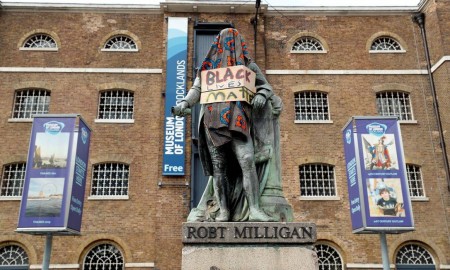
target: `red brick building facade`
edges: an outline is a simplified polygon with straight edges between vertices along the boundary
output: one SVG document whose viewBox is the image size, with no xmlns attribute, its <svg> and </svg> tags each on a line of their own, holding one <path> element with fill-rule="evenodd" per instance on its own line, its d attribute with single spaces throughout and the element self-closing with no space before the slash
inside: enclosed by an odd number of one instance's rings
<svg viewBox="0 0 450 270">
<path fill-rule="evenodd" d="M 405 264 L 413 262 L 411 249 L 417 249 L 421 264 L 431 265 L 438 269 L 450 269 L 450 193 L 439 135 L 420 28 L 411 18 L 417 11 L 425 14 L 425 24 L 445 143 L 450 143 L 447 131 L 450 127 L 450 32 L 450 1 L 428 0 L 410 8 L 274 8 L 263 4 L 258 22 L 256 56 L 254 52 L 253 26 L 250 22 L 255 12 L 254 3 L 208 2 L 164 2 L 156 6 L 37 5 L 33 6 L 3 3 L 0 12 L 0 123 L 2 147 L 0 151 L 0 163 L 3 168 L 0 201 L 0 256 L 15 253 L 31 269 L 40 269 L 44 247 L 44 237 L 15 233 L 21 198 L 17 187 L 7 191 L 7 183 L 20 182 L 8 172 L 19 172 L 26 161 L 32 119 L 17 112 L 19 96 L 50 96 L 46 113 L 57 114 L 80 113 L 93 130 L 81 236 L 54 236 L 51 264 L 52 269 L 88 269 L 86 265 L 102 251 L 109 250 L 120 269 L 181 269 L 181 224 L 185 221 L 191 205 L 191 173 L 181 177 L 162 177 L 164 103 L 167 32 L 167 17 L 189 17 L 188 36 L 188 87 L 192 83 L 195 28 L 198 23 L 230 23 L 246 37 L 252 55 L 284 103 L 284 110 L 281 116 L 281 137 L 282 173 L 284 194 L 293 208 L 295 221 L 313 222 L 317 224 L 318 248 L 341 267 L 324 269 L 382 269 L 378 235 L 352 235 L 341 130 L 351 116 L 371 116 L 381 114 L 377 99 L 390 98 L 408 100 L 401 104 L 409 108 L 401 124 L 406 163 L 419 190 L 411 196 L 416 231 L 388 236 L 390 264 Z M 92 193 L 95 170 L 102 170 L 102 164 L 125 165 L 129 173 L 126 196 L 97 196 Z M 310 169 L 317 165 L 324 165 L 325 170 L 332 173 L 333 193 L 326 196 L 303 196 L 299 171 L 303 165 Z M 102 98 L 125 93 L 133 96 L 133 115 L 126 120 L 101 118 Z M 116 36 L 130 37 L 136 48 L 117 50 L 105 50 L 105 45 Z M 25 45 L 36 34 L 52 37 L 53 45 L 46 49 Z M 302 112 L 297 103 L 312 97 L 325 101 L 319 109 Z M 373 46 L 379 37 L 387 37 L 383 44 L 393 44 L 393 50 L 378 50 Z M 187 129 L 187 154 L 191 151 L 190 129 Z M 191 157 L 186 155 L 186 171 L 190 172 Z M 303 49 L 310 43 L 314 51 Z M 305 42 L 304 37 L 310 37 L 313 43 Z M 327 116 L 317 117 L 319 111 Z"/>
</svg>

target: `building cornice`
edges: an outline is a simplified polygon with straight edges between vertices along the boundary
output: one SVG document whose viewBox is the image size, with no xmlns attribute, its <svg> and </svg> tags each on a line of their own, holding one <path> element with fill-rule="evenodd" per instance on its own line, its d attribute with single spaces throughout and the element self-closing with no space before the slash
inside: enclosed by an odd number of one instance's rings
<svg viewBox="0 0 450 270">
<path fill-rule="evenodd" d="M 47 3 L 43 2 L 31 3 L 16 1 L 2 1 L 0 6 L 3 11 L 27 11 L 31 10 L 35 11 L 50 12 L 60 11 L 65 12 L 69 11 L 74 12 L 87 12 L 128 13 L 161 14 L 165 12 L 171 12 L 175 13 L 179 12 L 210 13 L 223 13 L 227 14 L 238 13 L 255 13 L 255 3 L 252 1 L 240 1 L 234 0 L 230 1 L 224 0 L 220 1 L 200 0 L 186 0 L 160 1 L 159 4 L 87 4 L 65 3 L 61 0 L 61 3 Z M 404 15 L 423 10 L 432 0 L 423 0 L 416 6 L 273 6 L 265 4 L 261 4 L 260 9 L 260 13 L 269 16 L 297 16 L 301 15 L 340 16 L 357 16 Z"/>
<path fill-rule="evenodd" d="M 155 4 L 88 4 L 62 3 L 36 3 L 14 2 L 2 2 L 1 7 L 0 5 L 2 11 L 17 11 L 22 12 L 26 11 L 41 12 L 88 12 L 111 13 L 131 13 L 154 14 L 161 14 L 163 13 L 159 5 Z"/>
<path fill-rule="evenodd" d="M 161 9 L 165 12 L 184 12 L 207 13 L 255 13 L 255 3 L 252 1 L 241 2 L 237 1 L 168 1 L 160 3 Z M 265 13 L 268 7 L 268 4 L 260 4 L 260 13 Z"/>
<path fill-rule="evenodd" d="M 370 16 L 391 15 L 389 16 L 398 15 L 408 15 L 419 10 L 414 6 L 379 6 L 375 7 L 369 6 L 360 6 L 348 7 L 334 6 L 312 7 L 299 7 L 295 6 L 288 7 L 284 6 L 280 7 L 276 7 L 270 6 L 265 14 L 267 16 L 301 16 L 305 15 L 309 16 L 313 15 L 324 16 Z"/>
</svg>

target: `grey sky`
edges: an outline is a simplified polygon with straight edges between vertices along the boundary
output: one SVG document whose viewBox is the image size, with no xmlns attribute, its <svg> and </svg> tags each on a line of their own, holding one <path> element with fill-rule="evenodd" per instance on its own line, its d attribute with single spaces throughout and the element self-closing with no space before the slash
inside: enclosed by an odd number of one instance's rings
<svg viewBox="0 0 450 270">
<path fill-rule="evenodd" d="M 309 0 L 262 0 L 262 3 L 272 6 L 417 6 L 421 0 L 338 0 L 340 1 L 332 0 L 317 0 L 313 1 Z M 157 5 L 161 2 L 165 2 L 162 0 L 1 0 L 5 3 L 10 3 L 14 2 L 19 3 L 50 3 L 83 4 L 136 4 L 143 5 L 150 4 Z M 255 1 L 235 0 L 231 2 L 253 2 Z"/>
</svg>

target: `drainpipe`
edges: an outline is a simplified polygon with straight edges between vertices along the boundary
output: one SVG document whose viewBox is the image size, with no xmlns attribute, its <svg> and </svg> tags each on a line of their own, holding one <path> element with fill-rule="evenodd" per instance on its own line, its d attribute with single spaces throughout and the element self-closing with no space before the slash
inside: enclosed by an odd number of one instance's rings
<svg viewBox="0 0 450 270">
<path fill-rule="evenodd" d="M 417 13 L 412 16 L 413 21 L 419 25 L 421 32 L 422 39 L 426 58 L 428 75 L 432 94 L 434 111 L 436 118 L 439 135 L 439 139 L 443 154 L 444 164 L 446 176 L 448 190 L 450 191 L 450 179 L 449 162 L 448 160 L 446 146 L 443 133 L 441 119 L 440 115 L 439 108 L 435 87 L 433 75 L 431 69 L 431 64 L 428 45 L 426 36 L 425 23 L 425 15 L 422 13 Z"/>
<path fill-rule="evenodd" d="M 259 11 L 261 0 L 256 0 L 255 6 L 256 10 L 255 17 L 251 19 L 251 23 L 253 24 L 254 30 L 254 59 L 256 63 L 257 45 L 257 33 L 258 19 Z"/>
</svg>

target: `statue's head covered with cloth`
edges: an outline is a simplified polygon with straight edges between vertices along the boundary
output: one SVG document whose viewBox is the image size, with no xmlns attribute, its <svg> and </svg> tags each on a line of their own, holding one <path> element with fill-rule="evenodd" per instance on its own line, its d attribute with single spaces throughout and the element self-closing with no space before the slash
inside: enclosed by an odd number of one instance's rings
<svg viewBox="0 0 450 270">
<path fill-rule="evenodd" d="M 228 67 L 232 66 L 243 65 L 247 66 L 252 60 L 249 55 L 247 44 L 241 34 L 236 29 L 232 28 L 226 28 L 221 31 L 216 37 L 201 66 L 200 71 L 212 69 Z"/>
</svg>

